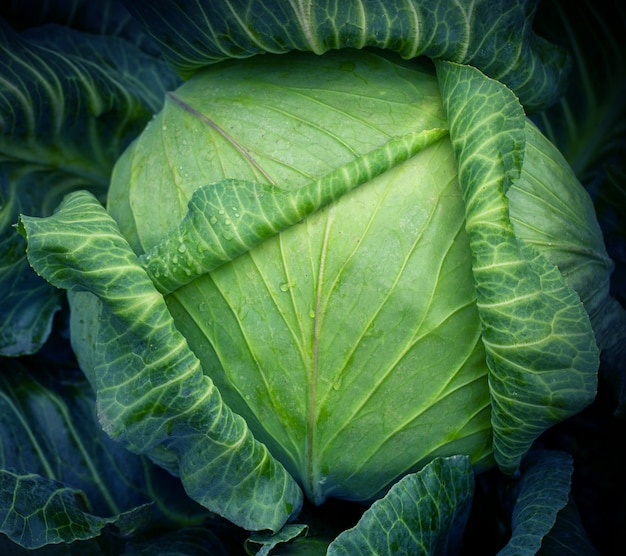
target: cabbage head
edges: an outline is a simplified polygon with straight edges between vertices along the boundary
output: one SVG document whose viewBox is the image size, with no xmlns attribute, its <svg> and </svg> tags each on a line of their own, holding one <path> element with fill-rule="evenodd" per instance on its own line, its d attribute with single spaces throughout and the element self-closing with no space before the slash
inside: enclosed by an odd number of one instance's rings
<svg viewBox="0 0 626 556">
<path fill-rule="evenodd" d="M 71 291 L 73 346 L 97 393 L 100 419 L 108 433 L 180 476 L 190 495 L 243 526 L 277 528 L 301 506 L 300 490 L 317 505 L 329 497 L 369 501 L 384 494 L 399 478 L 440 456 L 467 454 L 477 471 L 496 465 L 513 475 L 533 441 L 547 428 L 584 408 L 595 396 L 599 352 L 591 323 L 606 299 L 611 268 L 589 198 L 558 151 L 526 117 L 517 97 L 504 85 L 468 65 L 419 59 L 408 61 L 377 51 L 344 49 L 322 55 L 300 52 L 223 62 L 203 69 L 166 97 L 164 107 L 116 163 L 106 212 L 85 192 L 69 196 L 52 219 L 55 233 L 38 233 L 38 220 L 23 217 L 33 266 Z M 64 234 L 65 248 L 41 248 L 54 235 Z"/>
</svg>

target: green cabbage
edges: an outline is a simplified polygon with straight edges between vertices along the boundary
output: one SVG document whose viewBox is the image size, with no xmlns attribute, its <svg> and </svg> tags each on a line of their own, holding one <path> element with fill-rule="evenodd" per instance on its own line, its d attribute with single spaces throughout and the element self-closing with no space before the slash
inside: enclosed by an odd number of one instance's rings
<svg viewBox="0 0 626 556">
<path fill-rule="evenodd" d="M 320 56 L 302 53 L 220 65 L 204 70 L 168 96 L 165 107 L 116 165 L 109 196 L 109 210 L 164 297 L 174 322 L 225 400 L 317 504 L 330 496 L 364 500 L 379 496 L 401 476 L 442 455 L 468 454 L 478 470 L 493 465 L 493 451 L 502 468 L 512 473 L 530 444 L 544 429 L 585 406 L 594 396 L 598 352 L 581 301 L 605 297 L 610 266 L 588 197 L 555 149 L 522 114 L 513 96 L 500 86 L 512 108 L 516 145 L 507 153 L 523 170 L 509 187 L 511 222 L 495 225 L 496 260 L 484 266 L 473 237 L 488 237 L 470 213 L 459 178 L 449 125 L 433 65 L 403 62 L 380 54 L 347 50 Z M 309 214 L 295 195 L 338 174 L 351 190 L 336 200 L 311 200 L 310 207 L 326 206 Z M 475 133 L 480 149 L 508 144 L 473 111 L 486 136 Z M 379 151 L 393 151 L 370 176 L 354 171 L 355 161 L 365 160 L 370 171 Z M 96 347 L 81 338 L 87 333 L 76 327 L 74 344 L 80 355 Z M 409 156 L 393 142 L 419 135 Z M 561 297 L 553 301 L 534 289 L 537 280 Z M 91 307 L 82 312 L 75 301 L 76 318 L 90 323 Z M 565 280 L 547 261 L 568 266 Z M 494 83 L 475 71 L 479 86 L 494 87 Z M 506 203 L 487 210 L 502 212 L 508 222 Z"/>
<path fill-rule="evenodd" d="M 458 543 L 471 506 L 475 473 L 496 465 L 507 476 L 521 476 L 523 521 L 512 520 L 517 534 L 538 543 L 567 499 L 572 462 L 529 449 L 546 429 L 581 410 L 595 398 L 600 348 L 611 352 L 620 339 L 610 327 L 624 317 L 607 291 L 611 267 L 590 200 L 563 157 L 525 115 L 554 103 L 564 91 L 568 57 L 531 31 L 536 0 L 473 3 L 362 0 L 195 2 L 138 0 L 126 3 L 168 62 L 106 40 L 83 60 L 82 33 L 62 43 L 60 59 L 48 32 L 29 38 L 2 31 L 2 47 L 8 54 L 4 145 L 11 161 L 0 177 L 20 178 L 23 201 L 10 205 L 3 224 L 12 266 L 4 282 L 28 269 L 9 217 L 31 206 L 29 182 L 42 192 L 53 186 L 40 217 L 21 215 L 17 230 L 26 238 L 28 264 L 52 285 L 69 291 L 72 345 L 94 392 L 99 421 L 105 432 L 132 452 L 145 455 L 177 477 L 192 499 L 247 530 L 263 532 L 249 539 L 269 547 L 302 534 L 303 525 L 282 526 L 298 516 L 305 496 L 318 505 L 331 496 L 373 502 L 357 527 L 337 537 L 327 553 L 397 552 L 408 543 L 428 552 Z M 6 353 L 34 351 L 48 336 L 32 322 L 49 323 L 59 295 L 44 283 L 41 291 L 29 280 L 10 294 L 4 320 L 14 322 L 19 308 L 55 300 L 39 319 L 21 320 L 33 342 L 19 346 L 7 335 Z M 106 184 L 115 159 L 106 208 L 80 184 L 95 192 Z M 30 154 L 48 149 L 45 173 L 33 165 Z M 24 492 L 20 476 L 10 472 L 6 492 Z M 162 107 L 138 138 L 117 158 L 152 112 Z M 111 81 L 98 77 L 110 64 L 121 69 Z M 7 498 L 8 514 L 22 519 L 23 509 Z M 55 213 L 47 209 L 51 199 L 69 191 Z M 37 519 L 32 527 L 47 532 L 50 523 Z M 52 25 L 51 38 L 65 31 Z"/>
</svg>

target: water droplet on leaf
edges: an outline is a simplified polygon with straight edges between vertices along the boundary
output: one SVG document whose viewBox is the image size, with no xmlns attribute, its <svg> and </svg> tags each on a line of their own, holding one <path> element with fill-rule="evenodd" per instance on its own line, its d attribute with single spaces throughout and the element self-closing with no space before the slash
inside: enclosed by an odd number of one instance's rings
<svg viewBox="0 0 626 556">
<path fill-rule="evenodd" d="M 343 379 L 343 378 L 340 374 L 339 378 L 338 376 L 334 382 L 333 381 L 332 388 L 336 391 L 338 391 L 341 387 Z"/>
</svg>

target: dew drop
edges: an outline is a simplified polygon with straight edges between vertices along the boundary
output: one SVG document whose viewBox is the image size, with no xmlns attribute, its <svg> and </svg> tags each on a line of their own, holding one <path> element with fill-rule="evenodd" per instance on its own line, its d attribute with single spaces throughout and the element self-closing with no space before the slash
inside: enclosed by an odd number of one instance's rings
<svg viewBox="0 0 626 556">
<path fill-rule="evenodd" d="M 340 390 L 342 383 L 343 380 L 342 376 L 340 376 L 333 382 L 332 387 L 332 388 L 336 391 Z"/>
<path fill-rule="evenodd" d="M 234 237 L 234 235 L 230 232 L 227 231 L 223 233 L 223 235 L 224 239 L 228 241 L 232 240 Z"/>
<path fill-rule="evenodd" d="M 232 222 L 231 221 L 231 220 L 227 218 L 227 219 L 224 220 L 224 225 L 229 226 L 230 226 Z"/>
<path fill-rule="evenodd" d="M 209 220 L 210 224 L 215 225 L 218 221 L 217 217 L 213 216 L 211 216 Z"/>
<path fill-rule="evenodd" d="M 248 305 L 244 305 L 239 309 L 238 314 L 238 316 L 240 320 L 243 320 L 247 316 L 249 312 L 249 308 Z"/>
<path fill-rule="evenodd" d="M 185 253 L 187 249 L 187 246 L 185 244 L 181 243 L 178 247 L 178 252 L 181 253 Z"/>
<path fill-rule="evenodd" d="M 282 292 L 287 292 L 290 288 L 290 284 L 286 282 L 282 282 L 279 287 Z"/>
</svg>

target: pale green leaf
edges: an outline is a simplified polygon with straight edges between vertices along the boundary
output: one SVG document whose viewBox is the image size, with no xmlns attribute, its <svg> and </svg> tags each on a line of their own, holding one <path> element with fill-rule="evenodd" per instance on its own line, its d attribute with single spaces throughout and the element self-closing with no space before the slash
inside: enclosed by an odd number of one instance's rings
<svg viewBox="0 0 626 556">
<path fill-rule="evenodd" d="M 527 122 L 525 129 L 527 139 L 525 150 L 523 174 L 507 192 L 510 220 L 516 236 L 541 251 L 548 261 L 557 266 L 565 281 L 579 294 L 592 323 L 598 344 L 603 349 L 604 335 L 611 335 L 608 324 L 610 311 L 607 306 L 610 302 L 609 292 L 611 274 L 614 264 L 607 254 L 601 229 L 596 219 L 593 203 L 588 193 L 581 187 L 571 187 L 554 190 L 554 182 L 577 184 L 577 180 L 572 169 L 561 154 L 539 131 L 533 124 Z M 615 323 L 609 326 L 615 330 Z"/>
<path fill-rule="evenodd" d="M 396 483 L 385 497 L 375 502 L 363 515 L 355 527 L 342 533 L 329 545 L 327 556 L 369 556 L 373 554 L 380 556 L 392 556 L 400 554 L 410 554 L 416 556 L 458 554 L 463 533 L 471 508 L 474 490 L 474 477 L 468 457 L 454 456 L 447 458 L 437 458 L 417 473 L 408 475 Z"/>
<path fill-rule="evenodd" d="M 7 292 L 0 309 L 0 354 L 13 357 L 36 352 L 48 337 L 53 316 L 60 306 L 60 293 L 33 274 L 26 260 L 23 240 L 13 227 L 20 212 L 47 217 L 68 190 L 87 188 L 103 197 L 114 161 L 162 103 L 164 91 L 177 83 L 177 79 L 163 61 L 141 51 L 133 44 L 116 36 L 96 35 L 57 25 L 46 25 L 17 32 L 0 19 L 0 260 L 0 290 Z M 116 28 L 112 22 L 129 17 L 125 9 L 119 5 L 98 18 L 102 33 Z M 29 6 L 8 9 L 7 16 L 23 26 L 30 18 L 20 16 Z M 74 24 L 80 22 L 80 9 L 76 7 Z M 36 10 L 39 23 L 44 23 L 41 13 Z"/>
<path fill-rule="evenodd" d="M 439 61 L 437 67 L 465 204 L 466 229 L 469 234 L 478 307 L 489 368 L 495 455 L 501 469 L 508 473 L 516 472 L 522 457 L 532 443 L 546 428 L 579 411 L 592 401 L 595 394 L 599 356 L 589 318 L 577 294 L 567 284 L 557 268 L 534 247 L 516 236 L 510 220 L 506 192 L 522 170 L 526 138 L 524 113 L 515 96 L 503 85 L 484 76 L 475 68 Z"/>
<path fill-rule="evenodd" d="M 163 298 L 143 270 L 113 221 L 98 202 L 88 192 L 76 192 L 67 196 L 57 213 L 45 219 L 21 216 L 21 225 L 27 236 L 29 261 L 35 270 L 56 286 L 77 291 L 90 291 L 104 302 L 105 309 L 96 341 L 101 355 L 94 372 L 99 415 L 103 428 L 133 451 L 148 454 L 160 461 L 168 460 L 170 469 L 179 475 L 189 495 L 213 511 L 248 529 L 279 529 L 289 516 L 299 510 L 302 494 L 289 475 L 252 436 L 244 421 L 225 406 L 210 378 L 203 373 L 200 363 L 174 325 Z"/>
</svg>

